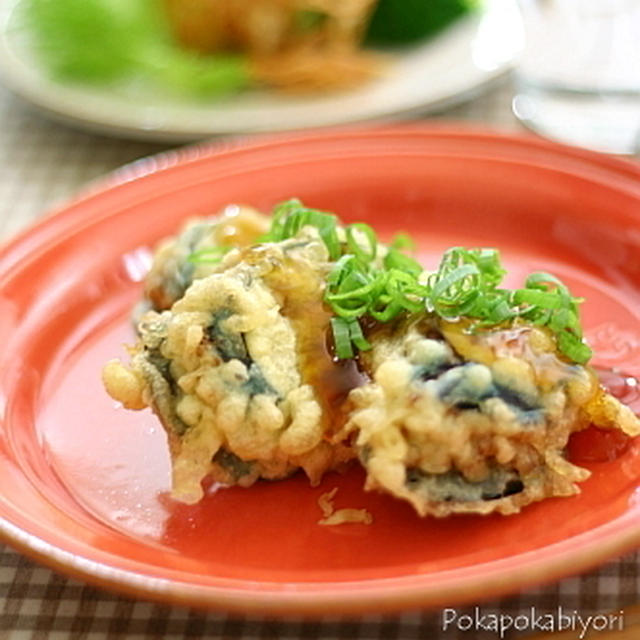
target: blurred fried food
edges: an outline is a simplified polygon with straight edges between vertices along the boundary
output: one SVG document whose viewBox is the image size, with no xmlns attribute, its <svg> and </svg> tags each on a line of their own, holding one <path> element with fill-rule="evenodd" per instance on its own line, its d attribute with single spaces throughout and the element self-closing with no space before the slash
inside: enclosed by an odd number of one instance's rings
<svg viewBox="0 0 640 640">
<path fill-rule="evenodd" d="M 136 86 L 140 83 L 195 97 L 221 97 L 235 94 L 248 88 L 273 88 L 278 90 L 317 93 L 354 87 L 376 78 L 387 70 L 394 55 L 370 49 L 379 46 L 402 46 L 432 35 L 474 7 L 478 0 L 99 0 L 21 0 L 19 24 L 26 29 L 35 53 L 56 80 L 68 82 L 114 83 Z"/>
<path fill-rule="evenodd" d="M 312 91 L 356 85 L 378 74 L 383 65 L 384 56 L 359 49 L 367 24 L 378 0 L 252 0 L 165 0 L 166 9 L 176 37 L 186 47 L 201 53 L 210 53 L 220 51 L 240 51 L 249 55 L 251 74 L 258 83 L 287 90 Z"/>
<path fill-rule="evenodd" d="M 254 0 L 250 2 L 243 0 L 165 0 L 167 11 L 177 37 L 184 46 L 205 53 L 228 49 L 261 55 L 277 53 L 299 47 L 356 48 L 360 42 L 369 17 L 377 0 Z"/>
</svg>

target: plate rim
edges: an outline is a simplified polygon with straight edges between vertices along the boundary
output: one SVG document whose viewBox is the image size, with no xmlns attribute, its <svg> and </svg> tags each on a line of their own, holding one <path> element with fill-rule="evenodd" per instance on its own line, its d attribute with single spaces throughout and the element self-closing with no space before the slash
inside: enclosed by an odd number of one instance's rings
<svg viewBox="0 0 640 640">
<path fill-rule="evenodd" d="M 593 568 L 606 560 L 640 546 L 640 529 L 625 524 L 640 508 L 636 502 L 633 509 L 593 530 L 607 530 L 595 548 L 581 544 L 564 554 L 561 562 L 552 554 L 550 563 L 541 563 L 531 556 L 540 556 L 540 550 L 446 571 L 446 579 L 435 585 L 432 572 L 412 577 L 387 578 L 359 581 L 303 583 L 323 586 L 322 592 L 305 593 L 305 589 L 290 591 L 284 588 L 259 592 L 172 581 L 102 564 L 60 548 L 0 516 L 0 537 L 23 553 L 56 570 L 103 588 L 176 605 L 187 605 L 205 609 L 274 616 L 287 615 L 321 616 L 326 613 L 355 614 L 376 611 L 396 612 L 414 607 L 427 608 L 441 606 L 446 598 L 447 604 L 465 603 L 476 596 L 480 587 L 484 598 L 507 594 L 515 589 L 551 582 L 562 577 Z M 308 132 L 302 135 L 271 135 L 252 141 L 237 140 L 225 145 L 198 145 L 181 150 L 166 152 L 126 165 L 92 184 L 77 196 L 0 247 L 0 286 L 20 261 L 19 253 L 12 260 L 12 249 L 25 245 L 29 248 L 59 234 L 60 225 L 73 225 L 76 218 L 75 210 L 115 188 L 186 165 L 292 143 L 304 146 L 328 140 L 348 139 L 352 142 L 373 137 L 424 138 L 471 139 L 488 143 L 533 147 L 545 152 L 584 161 L 586 167 L 602 167 L 635 180 L 640 177 L 640 167 L 633 162 L 538 139 L 528 135 L 515 136 L 477 127 L 449 125 L 415 124 L 394 127 L 345 129 L 331 132 Z M 549 546 L 557 549 L 591 536 L 594 532 L 585 532 Z M 465 571 L 474 574 L 461 585 L 455 583 Z M 519 563 L 500 571 L 502 564 L 511 565 L 527 555 L 527 564 Z M 491 574 L 482 572 L 487 566 L 495 568 Z M 347 586 L 358 586 L 358 590 L 349 592 Z"/>
</svg>

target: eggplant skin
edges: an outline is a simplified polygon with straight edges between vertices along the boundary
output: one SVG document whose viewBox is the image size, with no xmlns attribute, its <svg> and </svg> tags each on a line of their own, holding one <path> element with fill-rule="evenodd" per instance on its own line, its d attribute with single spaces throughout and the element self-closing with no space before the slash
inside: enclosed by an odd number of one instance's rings
<svg viewBox="0 0 640 640">
<path fill-rule="evenodd" d="M 412 492 L 423 493 L 429 500 L 448 502 L 461 502 L 488 501 L 500 499 L 519 493 L 525 489 L 517 471 L 502 467 L 496 466 L 491 468 L 485 478 L 475 482 L 467 480 L 460 471 L 450 471 L 440 474 L 427 474 L 417 468 L 407 469 L 406 478 L 406 485 Z"/>
</svg>

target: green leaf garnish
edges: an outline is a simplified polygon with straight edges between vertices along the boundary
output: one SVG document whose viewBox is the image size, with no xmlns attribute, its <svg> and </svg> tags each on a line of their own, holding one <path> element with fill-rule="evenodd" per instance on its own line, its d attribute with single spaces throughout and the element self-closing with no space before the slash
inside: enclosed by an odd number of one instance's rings
<svg viewBox="0 0 640 640">
<path fill-rule="evenodd" d="M 374 45 L 405 45 L 435 35 L 448 25 L 480 4 L 478 0 L 380 0 L 376 4 L 366 34 L 366 43 Z"/>
<path fill-rule="evenodd" d="M 115 83 L 150 83 L 155 87 L 174 93 L 190 94 L 195 97 L 218 96 L 234 93 L 246 88 L 251 82 L 246 61 L 242 56 L 223 53 L 207 56 L 197 55 L 181 47 L 174 39 L 167 19 L 158 0 L 24 0 L 19 6 L 19 24 L 26 32 L 36 53 L 43 64 L 57 80 L 72 82 Z"/>
</svg>

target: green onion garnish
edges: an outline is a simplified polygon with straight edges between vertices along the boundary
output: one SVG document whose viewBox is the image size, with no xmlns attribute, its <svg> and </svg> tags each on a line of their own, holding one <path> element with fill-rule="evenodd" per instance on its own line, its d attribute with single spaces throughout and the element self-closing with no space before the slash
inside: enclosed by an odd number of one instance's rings
<svg viewBox="0 0 640 640">
<path fill-rule="evenodd" d="M 410 250 L 414 250 L 416 247 L 414 240 L 405 232 L 396 233 L 389 244 L 389 248 L 401 250 L 404 249 Z"/>
<path fill-rule="evenodd" d="M 352 358 L 354 355 L 349 322 L 343 318 L 335 316 L 331 320 L 331 324 L 336 354 L 339 359 L 345 359 Z"/>
<path fill-rule="evenodd" d="M 305 207 L 298 199 L 292 199 L 277 205 L 274 209 L 271 227 L 268 233 L 261 238 L 262 242 L 278 242 L 295 236 L 304 226 L 312 226 L 317 228 L 320 236 L 327 247 L 331 260 L 336 260 L 340 257 L 341 251 L 337 231 L 337 216 Z"/>
<path fill-rule="evenodd" d="M 587 363 L 592 354 L 591 350 L 583 341 L 578 306 L 583 300 L 571 295 L 567 287 L 555 276 L 540 271 L 527 276 L 524 288 L 510 290 L 499 287 L 505 272 L 500 264 L 499 253 L 496 249 L 465 249 L 457 247 L 448 250 L 443 256 L 439 269 L 428 277 L 430 292 L 426 299 L 427 308 L 446 318 L 462 316 L 476 320 L 471 328 L 497 326 L 518 317 L 538 326 L 545 326 L 554 333 L 559 351 L 570 360 L 579 364 Z"/>
<path fill-rule="evenodd" d="M 209 247 L 190 253 L 187 257 L 187 261 L 197 264 L 217 264 L 221 262 L 224 255 L 230 251 L 232 246 L 220 245 L 218 246 Z"/>
<path fill-rule="evenodd" d="M 399 234 L 388 246 L 380 244 L 373 229 L 366 224 L 356 223 L 340 227 L 336 215 L 306 207 L 296 198 L 275 206 L 270 231 L 260 239 L 265 242 L 278 242 L 294 237 L 305 227 L 315 227 L 334 265 L 327 276 L 324 300 L 334 314 L 331 324 L 336 355 L 339 359 L 352 358 L 357 350 L 363 351 L 371 348 L 364 335 L 360 322 L 366 316 L 385 324 L 401 314 L 428 312 L 449 320 L 465 317 L 472 320 L 470 330 L 499 326 L 520 318 L 531 324 L 547 327 L 555 336 L 558 349 L 568 360 L 581 364 L 586 363 L 593 353 L 583 340 L 578 307 L 582 300 L 574 297 L 559 279 L 549 273 L 537 272 L 528 276 L 522 288 L 512 290 L 500 287 L 506 272 L 501 264 L 499 252 L 492 248 L 469 249 L 457 247 L 446 250 L 436 271 L 428 274 L 416 260 L 401 251 L 414 245 L 406 234 Z M 227 247 L 201 250 L 188 258 L 194 262 L 219 262 Z"/>
</svg>

